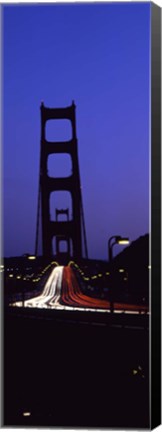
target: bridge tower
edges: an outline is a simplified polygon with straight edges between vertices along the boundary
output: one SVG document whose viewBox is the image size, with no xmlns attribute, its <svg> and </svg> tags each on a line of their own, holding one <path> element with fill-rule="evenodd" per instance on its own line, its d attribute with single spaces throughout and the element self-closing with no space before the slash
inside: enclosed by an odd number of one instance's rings
<svg viewBox="0 0 162 432">
<path fill-rule="evenodd" d="M 62 236 L 58 235 L 60 236 L 56 236 L 56 254 L 59 255 L 60 251 L 60 242 L 62 241 L 66 242 L 67 246 L 67 253 L 70 257 L 70 240 L 69 236 L 68 238 L 64 236 L 60 235 Z M 55 212 L 56 216 L 56 221 L 58 221 L 60 215 L 65 215 L 67 219 L 68 222 L 69 220 L 69 209 L 57 209 L 57 207 Z"/>
<path fill-rule="evenodd" d="M 59 239 L 66 239 L 69 248 L 69 244 L 72 243 L 72 258 L 82 258 L 82 239 L 81 222 L 83 222 L 83 212 L 80 181 L 77 145 L 75 111 L 75 105 L 72 101 L 72 105 L 64 108 L 48 108 L 41 104 L 41 148 L 40 171 L 40 195 L 42 215 L 42 238 L 43 256 L 52 256 L 52 241 L 54 236 L 56 239 L 56 248 L 58 251 Z M 72 200 L 72 220 L 67 215 L 67 220 L 63 221 L 59 221 L 58 218 L 59 210 L 56 211 L 56 217 L 54 221 L 50 219 L 50 194 L 55 191 L 66 191 L 70 192 Z M 51 142 L 47 141 L 45 131 L 47 120 L 67 119 L 71 122 L 72 130 L 72 136 L 71 140 L 62 142 Z M 47 169 L 48 156 L 51 154 L 57 154 L 59 153 L 65 153 L 70 155 L 72 164 L 72 172 L 70 176 L 66 177 L 49 177 Z M 83 234 L 86 228 L 83 225 Z"/>
</svg>

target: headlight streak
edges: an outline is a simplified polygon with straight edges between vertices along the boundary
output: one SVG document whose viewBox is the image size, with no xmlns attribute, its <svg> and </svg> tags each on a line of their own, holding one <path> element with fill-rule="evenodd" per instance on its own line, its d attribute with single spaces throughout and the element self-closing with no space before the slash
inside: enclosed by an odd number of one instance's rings
<svg viewBox="0 0 162 432">
<path fill-rule="evenodd" d="M 75 305 L 65 304 L 61 304 L 61 292 L 63 277 L 63 271 L 64 267 L 59 265 L 53 269 L 46 283 L 41 295 L 29 299 L 24 302 L 24 307 L 30 307 L 42 309 L 53 309 L 75 311 L 99 312 L 110 313 L 110 307 L 104 308 L 105 307 L 100 308 L 100 306 L 96 307 L 91 307 L 91 305 L 81 304 Z M 146 309 L 144 310 L 135 308 L 137 310 L 133 310 L 134 308 L 130 308 L 129 305 L 114 303 L 114 309 L 113 313 L 122 314 L 122 313 L 129 314 L 139 315 L 140 314 L 150 314 Z M 15 306 L 22 307 L 22 301 L 17 301 L 19 302 L 10 303 L 10 306 Z"/>
<path fill-rule="evenodd" d="M 61 271 L 60 282 L 60 286 L 61 284 L 63 267 L 59 266 L 53 269 L 47 281 L 43 290 L 42 294 L 38 296 L 25 301 L 24 304 L 25 307 L 37 307 L 39 308 L 44 307 L 48 308 L 47 303 L 54 298 L 57 285 L 58 277 L 58 276 Z M 22 301 L 17 302 L 13 303 L 13 306 L 22 306 Z"/>
<path fill-rule="evenodd" d="M 40 307 L 42 306 L 47 308 L 50 301 L 55 297 L 58 280 L 59 275 L 60 271 L 62 276 L 62 271 L 63 267 L 59 266 L 54 268 L 46 283 L 45 287 L 42 293 L 42 295 L 25 302 L 25 306 L 28 306 L 28 304 L 32 305 L 34 307 Z"/>
<path fill-rule="evenodd" d="M 26 301 L 25 302 L 25 306 L 32 305 L 32 306 L 36 306 L 46 301 L 47 297 L 49 296 L 51 285 L 52 280 L 52 276 L 53 272 L 55 269 L 54 269 L 48 279 L 45 286 L 43 291 L 41 295 L 32 299 L 30 299 Z"/>
<path fill-rule="evenodd" d="M 61 295 L 62 280 L 63 272 L 63 266 L 58 266 L 57 268 L 56 266 L 57 274 L 57 279 L 55 285 L 55 292 L 52 298 L 48 303 L 49 306 L 53 306 L 53 305 L 55 306 L 60 305 L 60 302 L 59 302 Z"/>
</svg>

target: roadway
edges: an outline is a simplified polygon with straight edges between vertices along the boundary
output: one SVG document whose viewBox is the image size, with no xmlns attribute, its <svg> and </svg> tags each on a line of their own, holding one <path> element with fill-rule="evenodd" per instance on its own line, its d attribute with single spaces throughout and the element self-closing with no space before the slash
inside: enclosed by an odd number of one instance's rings
<svg viewBox="0 0 162 432">
<path fill-rule="evenodd" d="M 32 308 L 43 308 L 67 310 L 82 310 L 89 311 L 106 312 L 110 312 L 110 302 L 107 300 L 96 298 L 91 297 L 83 293 L 81 289 L 76 275 L 71 266 L 56 266 L 52 271 L 45 284 L 44 288 L 42 292 L 39 296 L 31 298 L 23 302 L 23 306 Z M 148 313 L 148 307 L 144 305 L 129 304 L 118 302 L 113 302 L 113 309 L 114 313 L 119 313 L 123 312 L 131 314 Z M 22 307 L 22 301 L 18 301 L 11 304 L 11 306 L 17 306 Z"/>
</svg>

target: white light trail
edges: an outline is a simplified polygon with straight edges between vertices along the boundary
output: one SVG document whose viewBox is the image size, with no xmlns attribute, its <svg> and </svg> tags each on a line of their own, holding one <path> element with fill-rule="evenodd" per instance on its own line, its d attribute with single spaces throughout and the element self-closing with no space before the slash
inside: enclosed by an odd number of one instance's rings
<svg viewBox="0 0 162 432">
<path fill-rule="evenodd" d="M 48 279 L 42 292 L 39 296 L 31 298 L 28 300 L 24 301 L 24 307 L 42 308 L 76 311 L 98 312 L 109 313 L 111 312 L 110 309 L 85 307 L 81 306 L 77 306 L 63 305 L 60 303 L 61 291 L 63 272 L 63 266 L 56 266 L 52 271 Z M 118 314 L 122 314 L 122 313 L 138 315 L 140 314 L 144 314 L 148 315 L 150 313 L 145 311 L 133 310 L 129 310 L 125 308 L 121 309 L 114 309 L 112 313 Z M 11 303 L 10 306 L 15 306 L 22 307 L 22 301 Z"/>
<path fill-rule="evenodd" d="M 55 304 L 55 300 L 58 304 L 61 292 L 62 277 L 63 271 L 63 266 L 56 266 L 52 271 L 46 283 L 42 293 L 39 296 L 31 298 L 31 299 L 24 301 L 24 306 L 27 307 L 34 307 L 43 308 L 43 307 L 47 308 L 49 303 Z M 18 302 L 13 303 L 13 306 L 21 306 L 22 302 L 20 301 Z"/>
</svg>

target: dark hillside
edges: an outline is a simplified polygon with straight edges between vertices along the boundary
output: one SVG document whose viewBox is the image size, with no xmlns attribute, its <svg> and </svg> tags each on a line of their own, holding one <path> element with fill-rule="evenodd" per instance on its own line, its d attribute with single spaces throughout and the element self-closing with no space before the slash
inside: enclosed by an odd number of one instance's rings
<svg viewBox="0 0 162 432">
<path fill-rule="evenodd" d="M 142 301 L 148 301 L 149 293 L 149 270 L 150 272 L 149 265 L 149 235 L 147 234 L 140 237 L 134 241 L 119 254 L 113 259 L 113 267 L 115 272 L 119 271 L 119 269 L 125 269 L 125 282 L 127 282 L 129 292 L 133 294 L 137 294 L 141 299 L 146 299 Z"/>
</svg>

